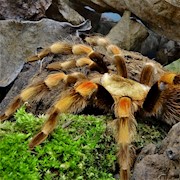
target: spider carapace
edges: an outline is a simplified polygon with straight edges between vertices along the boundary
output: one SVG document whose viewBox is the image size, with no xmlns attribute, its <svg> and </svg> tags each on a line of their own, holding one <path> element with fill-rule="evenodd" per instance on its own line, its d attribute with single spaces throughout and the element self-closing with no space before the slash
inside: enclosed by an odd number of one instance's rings
<svg viewBox="0 0 180 180">
<path fill-rule="evenodd" d="M 106 112 L 114 112 L 115 118 L 114 123 L 116 127 L 115 138 L 119 147 L 118 160 L 120 167 L 120 180 L 126 180 L 130 178 L 130 170 L 133 163 L 132 156 L 133 152 L 132 143 L 135 137 L 136 131 L 136 125 L 135 112 L 139 111 L 146 115 L 152 115 L 162 119 L 164 121 L 171 125 L 180 121 L 180 75 L 162 70 L 159 74 L 157 73 L 158 69 L 155 63 L 151 62 L 144 62 L 140 61 L 137 63 L 141 64 L 141 70 L 138 81 L 133 80 L 133 75 L 130 76 L 131 72 L 128 71 L 128 67 L 131 62 L 127 62 L 127 56 L 124 51 L 115 45 L 112 45 L 106 38 L 94 36 L 85 38 L 86 43 L 80 44 L 73 44 L 65 42 L 57 42 L 39 52 L 35 55 L 28 58 L 28 61 L 34 61 L 42 59 L 50 54 L 72 54 L 74 58 L 59 62 L 52 62 L 45 67 L 50 71 L 58 71 L 58 72 L 50 74 L 42 80 L 31 83 L 16 97 L 12 101 L 8 106 L 5 111 L 0 117 L 1 122 L 8 119 L 22 104 L 36 98 L 40 98 L 56 88 L 61 84 L 65 85 L 63 90 L 58 97 L 56 97 L 50 108 L 47 111 L 47 120 L 37 135 L 33 137 L 29 144 L 30 149 L 31 149 L 43 142 L 54 129 L 56 126 L 58 119 L 58 115 L 61 113 L 81 113 L 87 105 L 92 105 Z M 89 69 L 88 73 L 77 72 L 65 73 L 69 70 L 78 67 L 80 68 L 85 66 Z M 101 46 L 106 52 L 106 54 L 102 54 L 96 50 L 95 46 Z"/>
</svg>

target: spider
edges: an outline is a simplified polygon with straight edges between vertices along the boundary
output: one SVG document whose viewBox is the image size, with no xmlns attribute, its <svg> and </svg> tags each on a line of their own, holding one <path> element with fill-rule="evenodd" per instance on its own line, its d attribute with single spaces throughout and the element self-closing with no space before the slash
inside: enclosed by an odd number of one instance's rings
<svg viewBox="0 0 180 180">
<path fill-rule="evenodd" d="M 128 76 L 128 68 L 124 53 L 120 48 L 115 45 L 110 44 L 107 39 L 95 36 L 85 38 L 86 44 L 77 44 L 73 45 L 66 42 L 56 42 L 49 47 L 44 49 L 35 55 L 28 58 L 28 61 L 34 61 L 42 59 L 50 54 L 72 54 L 76 58 L 60 62 L 55 62 L 48 64 L 46 68 L 51 71 L 55 70 L 60 72 L 53 73 L 43 78 L 43 80 L 34 81 L 24 89 L 21 92 L 9 105 L 5 111 L 0 117 L 1 122 L 7 119 L 24 103 L 31 101 L 34 99 L 37 101 L 52 92 L 57 92 L 61 95 L 56 96 L 51 106 L 47 111 L 47 119 L 41 130 L 32 139 L 29 144 L 30 150 L 44 141 L 57 125 L 58 117 L 59 113 L 80 113 L 88 106 L 96 107 L 106 112 L 114 112 L 115 118 L 114 123 L 116 128 L 115 136 L 119 149 L 118 156 L 118 160 L 120 167 L 120 176 L 121 180 L 128 180 L 130 177 L 130 170 L 133 163 L 132 157 L 134 152 L 132 145 L 136 132 L 136 123 L 135 115 L 137 111 L 142 112 L 146 115 L 153 115 L 161 118 L 170 124 L 174 124 L 180 121 L 180 74 L 162 71 L 158 80 L 156 76 L 157 67 L 152 63 L 145 63 L 142 68 L 140 75 L 139 81 L 132 80 Z M 112 57 L 110 58 L 106 55 L 94 50 L 90 45 L 94 46 L 99 45 L 106 49 L 108 53 L 110 53 Z M 85 70 L 81 72 L 72 72 L 69 74 L 65 73 L 69 70 L 77 67 L 82 70 L 83 66 L 89 67 L 89 71 Z M 62 92 L 58 92 L 63 88 L 58 88 L 64 83 L 64 88 Z"/>
</svg>

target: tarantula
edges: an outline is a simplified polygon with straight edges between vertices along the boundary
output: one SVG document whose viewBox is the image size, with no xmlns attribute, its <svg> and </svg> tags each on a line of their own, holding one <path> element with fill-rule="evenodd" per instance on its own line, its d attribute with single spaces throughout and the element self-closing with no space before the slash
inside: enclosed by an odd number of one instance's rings
<svg viewBox="0 0 180 180">
<path fill-rule="evenodd" d="M 170 125 L 180 121 L 180 75 L 178 74 L 168 72 L 164 72 L 160 78 L 152 85 L 156 71 L 156 67 L 151 63 L 146 63 L 141 71 L 139 82 L 128 78 L 128 73 L 126 61 L 121 49 L 114 45 L 110 44 L 106 38 L 96 37 L 88 37 L 84 40 L 91 45 L 101 45 L 114 57 L 110 58 L 96 51 L 90 46 L 86 44 L 79 44 L 73 45 L 66 42 L 58 42 L 53 44 L 49 47 L 44 49 L 35 55 L 28 58 L 28 61 L 34 61 L 39 60 L 50 54 L 73 54 L 75 58 L 79 54 L 80 58 L 68 60 L 63 62 L 53 62 L 47 66 L 47 70 L 60 70 L 60 72 L 50 74 L 42 80 L 32 83 L 22 90 L 20 94 L 13 100 L 5 111 L 0 117 L 1 122 L 7 119 L 25 102 L 27 102 L 33 99 L 40 99 L 51 91 L 56 90 L 62 83 L 65 84 L 65 90 L 60 92 L 60 96 L 56 97 L 54 102 L 47 112 L 47 120 L 38 134 L 33 137 L 29 144 L 30 149 L 31 149 L 43 142 L 54 129 L 56 126 L 58 119 L 58 115 L 61 113 L 78 113 L 82 111 L 89 105 L 102 109 L 105 112 L 110 112 L 114 110 L 116 131 L 115 137 L 119 148 L 118 159 L 120 167 L 120 174 L 121 180 L 125 180 L 129 179 L 129 174 L 132 163 L 132 159 L 133 149 L 131 145 L 134 139 L 136 132 L 136 124 L 135 113 L 138 111 L 144 111 L 146 115 L 152 115 L 159 116 L 165 119 Z M 64 72 L 75 67 L 82 67 L 87 65 L 90 70 L 90 73 L 75 72 L 68 74 Z M 110 67 L 113 63 L 116 69 L 114 70 Z"/>
</svg>

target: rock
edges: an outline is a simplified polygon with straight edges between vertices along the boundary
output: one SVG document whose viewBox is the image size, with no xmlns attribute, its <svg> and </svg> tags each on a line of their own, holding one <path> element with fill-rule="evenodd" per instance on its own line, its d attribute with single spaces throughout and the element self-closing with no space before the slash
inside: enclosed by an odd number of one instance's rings
<svg viewBox="0 0 180 180">
<path fill-rule="evenodd" d="M 158 0 L 160 1 L 154 0 L 145 0 L 143 1 L 139 0 L 133 1 L 135 0 L 121 0 L 123 1 L 115 0 L 101 0 L 103 1 L 95 0 L 71 0 L 71 2 L 77 3 L 81 3 L 85 5 L 87 5 L 93 8 L 98 12 L 103 12 L 108 11 L 117 12 L 121 14 L 125 11 L 123 10 L 128 10 L 131 12 L 143 22 L 150 30 L 154 31 L 158 34 L 172 40 L 180 42 L 180 8 L 179 1 L 177 0 Z"/>
<path fill-rule="evenodd" d="M 1 3 L 0 9 L 0 13 L 1 19 L 11 19 L 28 20 L 38 20 L 44 17 L 45 17 L 45 13 L 47 9 L 48 9 L 52 2 L 52 0 L 41 0 L 37 1 L 29 0 L 28 1 L 22 0 L 15 1 L 9 0 L 0 0 L 0 5 Z"/>
<path fill-rule="evenodd" d="M 138 156 L 134 167 L 133 175 L 132 179 L 135 180 L 142 180 L 146 179 L 151 180 L 158 179 L 179 180 L 180 178 L 180 123 L 176 123 L 169 132 L 167 136 L 162 142 L 159 146 L 152 145 L 152 144 L 147 146 L 143 148 L 141 152 Z"/>
<path fill-rule="evenodd" d="M 80 4 L 69 3 L 70 8 L 71 7 L 82 16 L 86 19 L 89 19 L 90 20 L 92 24 L 92 28 L 90 32 L 93 32 L 97 30 L 97 29 L 101 24 L 100 20 L 101 18 L 101 13 L 98 13 L 93 10 L 93 9 L 79 5 Z"/>
<path fill-rule="evenodd" d="M 109 12 L 109 11 L 113 12 L 117 12 L 117 11 L 122 13 L 126 8 L 126 6 L 125 6 L 118 0 L 100 0 L 102 1 L 96 0 L 70 0 L 71 2 L 76 4 L 80 4 L 84 6 L 88 6 L 92 8 L 96 11 L 101 13 L 104 12 Z"/>
<path fill-rule="evenodd" d="M 41 0 L 35 2 L 31 0 L 27 1 L 23 0 L 18 1 L 4 0 L 0 0 L 1 5 L 0 10 L 0 19 L 12 19 L 34 20 L 38 20 L 44 17 L 51 18 L 60 21 L 67 21 L 73 24 L 77 24 L 82 23 L 84 19 L 83 15 L 75 10 L 74 9 L 72 4 L 76 4 L 73 6 L 79 6 L 81 10 L 85 6 L 89 6 L 95 9 L 99 13 L 112 11 L 121 14 L 126 10 L 128 10 L 134 14 L 139 19 L 150 29 L 154 31 L 162 36 L 165 36 L 169 39 L 180 42 L 180 30 L 179 32 L 180 24 L 180 4 L 178 0 L 164 0 L 156 1 L 158 0 L 153 0 L 149 2 L 149 0 L 140 1 L 140 0 L 135 1 L 131 0 L 125 0 L 121 1 L 117 0 L 104 0 L 100 1 L 94 0 Z"/>
<path fill-rule="evenodd" d="M 110 31 L 117 23 L 118 22 L 113 22 L 113 21 L 108 19 L 105 17 L 101 17 L 100 21 L 97 28 L 96 27 L 95 32 L 105 35 L 107 35 Z"/>
<path fill-rule="evenodd" d="M 75 34 L 79 31 L 88 31 L 91 27 L 90 21 L 86 21 L 78 26 L 73 26 L 72 24 L 64 22 L 63 23 L 48 19 L 43 19 L 35 22 L 31 21 L 27 21 L 5 20 L 1 20 L 0 23 L 1 28 L 0 31 L 1 48 L 0 59 L 0 87 L 4 87 L 10 84 L 17 76 L 21 70 L 27 57 L 35 53 L 36 47 L 45 47 L 54 42 L 66 38 L 70 37 L 69 35 Z"/>
<path fill-rule="evenodd" d="M 169 39 L 176 41 L 180 41 L 180 30 L 179 32 L 180 24 L 180 8 L 162 0 L 158 0 L 160 1 L 154 0 L 150 0 L 152 1 L 146 0 L 142 1 L 138 0 L 139 1 L 128 0 L 124 0 L 125 4 L 126 4 L 128 9 L 143 21 L 148 28 L 156 32 L 156 33 L 166 37 Z"/>
<path fill-rule="evenodd" d="M 137 47 L 140 47 L 142 42 L 145 40 L 148 35 L 147 29 L 141 24 L 138 22 L 131 19 L 130 18 L 131 13 L 129 11 L 125 11 L 121 19 L 110 31 L 106 37 L 114 44 L 115 44 L 124 49 L 129 50 L 135 50 L 139 48 Z"/>
<path fill-rule="evenodd" d="M 177 60 L 170 64 L 164 67 L 166 69 L 170 71 L 177 72 L 175 73 L 180 73 L 180 59 Z"/>
<path fill-rule="evenodd" d="M 82 16 L 69 6 L 66 1 L 62 0 L 42 0 L 38 1 L 28 0 L 29 1 L 21 0 L 17 1 L 7 0 L 0 0 L 0 5 L 1 3 L 0 10 L 0 19 L 7 19 L 28 20 L 39 20 L 43 18 L 48 18 L 60 21 L 66 21 L 77 25 L 81 23 L 86 20 L 82 17 Z"/>
<path fill-rule="evenodd" d="M 66 1 L 62 0 L 54 0 L 49 8 L 47 9 L 46 14 L 47 17 L 55 20 L 62 21 L 67 21 L 75 25 L 77 25 L 83 22 L 84 21 L 85 21 L 84 17 L 82 16 L 76 11 L 67 4 Z"/>
<path fill-rule="evenodd" d="M 149 32 L 148 30 L 149 36 L 144 40 L 146 41 L 142 42 L 140 51 L 142 54 L 151 58 L 155 58 L 156 56 L 157 50 L 158 50 L 161 39 L 161 36 L 160 36 L 153 32 L 149 30 Z M 162 61 L 163 63 L 166 61 Z"/>
<path fill-rule="evenodd" d="M 180 1 L 178 0 L 164 0 L 167 2 L 173 5 L 173 6 L 180 7 Z"/>
<path fill-rule="evenodd" d="M 158 62 L 161 62 L 162 60 L 166 63 L 163 64 L 168 64 L 174 61 L 179 58 L 180 58 L 180 42 L 176 42 L 171 40 L 166 40 L 164 43 L 163 41 L 161 45 L 160 43 L 159 50 L 158 49 L 157 54 L 156 58 Z"/>
<path fill-rule="evenodd" d="M 144 55 L 149 57 L 150 58 L 155 58 L 159 63 L 164 64 L 162 65 L 168 64 L 179 58 L 180 58 L 180 43 L 175 41 L 169 40 L 168 39 L 157 34 L 149 30 L 148 29 L 149 36 L 144 40 L 146 41 L 142 42 L 140 50 L 137 50 Z"/>
</svg>

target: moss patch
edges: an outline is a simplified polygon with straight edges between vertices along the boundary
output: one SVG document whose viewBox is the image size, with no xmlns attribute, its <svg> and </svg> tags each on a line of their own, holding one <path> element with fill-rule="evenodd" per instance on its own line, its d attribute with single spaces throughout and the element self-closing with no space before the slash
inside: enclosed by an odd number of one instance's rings
<svg viewBox="0 0 180 180">
<path fill-rule="evenodd" d="M 168 70 L 176 73 L 180 73 L 180 59 L 179 59 L 175 61 L 170 64 L 166 65 L 164 68 Z"/>
<path fill-rule="evenodd" d="M 107 121 L 112 118 L 102 116 L 78 115 L 64 114 L 60 115 L 59 124 L 52 134 L 42 144 L 38 146 L 31 152 L 28 148 L 28 144 L 31 138 L 38 132 L 45 120 L 45 117 L 36 117 L 32 114 L 25 111 L 25 107 L 23 105 L 14 116 L 16 121 L 6 121 L 0 125 L 0 152 L 1 156 L 0 167 L 0 179 L 7 180 L 21 179 L 38 180 L 42 179 L 49 180 L 70 180 L 74 179 L 81 180 L 87 179 L 109 180 L 114 179 L 113 177 L 115 172 L 116 154 L 116 146 L 110 132 L 106 128 Z M 135 145 L 139 148 L 151 142 L 157 143 L 159 141 L 164 138 L 165 134 L 164 130 L 159 125 L 140 121 L 137 128 L 138 133 L 135 139 L 136 139 Z"/>
<path fill-rule="evenodd" d="M 38 130 L 46 118 L 36 118 L 30 113 L 26 113 L 24 106 L 17 111 L 15 115 L 16 122 L 5 122 L 1 124 L 0 133 L 0 151 L 1 155 L 0 172 L 0 179 L 6 180 L 17 179 L 61 179 L 59 180 L 68 179 L 66 180 L 75 179 L 113 179 L 114 164 L 116 159 L 115 154 L 115 145 L 113 140 L 106 128 L 106 118 L 102 116 L 97 117 L 93 116 L 77 115 L 68 115 L 62 114 L 60 117 L 59 125 L 46 141 L 41 145 L 36 147 L 34 151 L 30 151 L 28 148 L 28 143 L 30 139 Z"/>
</svg>

